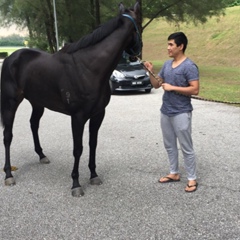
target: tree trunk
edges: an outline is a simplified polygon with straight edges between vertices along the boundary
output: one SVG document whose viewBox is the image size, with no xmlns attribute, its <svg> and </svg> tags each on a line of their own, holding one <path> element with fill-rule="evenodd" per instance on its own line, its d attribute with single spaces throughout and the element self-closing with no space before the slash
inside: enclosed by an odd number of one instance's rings
<svg viewBox="0 0 240 240">
<path fill-rule="evenodd" d="M 52 5 L 50 1 L 51 0 L 46 0 L 47 7 L 47 11 L 45 13 L 45 20 L 46 32 L 50 49 L 50 53 L 51 51 L 52 53 L 57 51 L 57 47 L 56 34 L 54 26 L 54 19 Z"/>
<path fill-rule="evenodd" d="M 100 5 L 99 0 L 95 0 L 95 22 L 96 26 L 99 26 L 101 24 L 100 15 Z"/>
<path fill-rule="evenodd" d="M 142 0 L 137 0 L 138 4 L 139 2 L 140 8 L 140 25 L 139 23 L 140 27 L 139 31 L 141 40 L 142 40 L 142 30 L 143 32 L 142 24 L 143 20 L 142 13 Z M 141 53 L 139 57 L 142 59 L 142 50 L 141 48 Z"/>
</svg>

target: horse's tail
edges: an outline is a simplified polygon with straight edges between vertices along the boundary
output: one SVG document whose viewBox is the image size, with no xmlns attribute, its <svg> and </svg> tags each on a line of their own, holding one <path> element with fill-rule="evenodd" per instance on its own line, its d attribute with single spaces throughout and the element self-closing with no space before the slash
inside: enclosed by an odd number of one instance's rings
<svg viewBox="0 0 240 240">
<path fill-rule="evenodd" d="M 17 82 L 13 75 L 14 73 L 13 69 L 14 71 L 13 65 L 11 61 L 11 56 L 9 57 L 7 57 L 3 62 L 1 74 L 1 85 L 0 100 L 1 118 L 1 122 L 4 127 L 6 119 L 3 117 L 7 110 L 9 110 L 11 107 L 11 101 L 17 101 L 16 97 L 17 89 Z"/>
</svg>

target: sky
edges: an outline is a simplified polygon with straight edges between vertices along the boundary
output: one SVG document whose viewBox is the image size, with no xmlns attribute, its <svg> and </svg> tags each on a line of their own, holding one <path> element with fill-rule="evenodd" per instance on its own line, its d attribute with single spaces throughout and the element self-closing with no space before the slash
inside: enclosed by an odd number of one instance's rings
<svg viewBox="0 0 240 240">
<path fill-rule="evenodd" d="M 6 36 L 14 34 L 17 34 L 23 36 L 27 35 L 28 33 L 26 29 L 22 30 L 17 29 L 16 25 L 12 25 L 11 27 L 7 28 L 0 27 L 0 36 Z"/>
</svg>

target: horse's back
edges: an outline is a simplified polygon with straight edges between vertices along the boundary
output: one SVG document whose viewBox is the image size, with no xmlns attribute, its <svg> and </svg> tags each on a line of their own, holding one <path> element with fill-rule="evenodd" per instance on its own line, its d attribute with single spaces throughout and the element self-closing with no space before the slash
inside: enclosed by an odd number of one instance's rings
<svg viewBox="0 0 240 240">
<path fill-rule="evenodd" d="M 65 105 L 69 101 L 68 96 L 71 91 L 71 98 L 75 96 L 76 89 L 71 85 L 76 79 L 74 72 L 70 66 L 71 61 L 71 57 L 67 54 L 55 53 L 57 54 L 50 54 L 43 51 L 32 49 L 20 49 L 9 56 L 9 57 L 5 59 L 2 71 L 2 82 L 1 87 L 5 99 L 21 98 L 25 98 L 32 104 L 48 108 L 52 110 L 68 114 Z M 67 65 L 64 61 L 68 61 Z"/>
<path fill-rule="evenodd" d="M 5 62 L 6 60 L 7 64 L 15 64 L 19 66 L 23 66 L 21 65 L 27 64 L 31 62 L 36 60 L 37 59 L 42 57 L 43 56 L 50 56 L 52 55 L 48 53 L 37 49 L 33 49 L 25 48 L 24 49 L 20 49 L 14 52 L 8 57 L 6 58 L 4 62 Z"/>
<path fill-rule="evenodd" d="M 25 98 L 34 105 L 45 107 L 51 110 L 71 115 L 72 113 L 84 108 L 87 102 L 89 111 L 90 113 L 93 109 L 101 107 L 101 111 L 109 103 L 110 93 L 108 82 L 101 84 L 92 84 L 91 80 L 95 76 L 91 73 L 88 78 L 83 73 L 85 70 L 80 63 L 82 59 L 80 57 L 77 65 L 74 61 L 72 55 L 66 53 L 58 52 L 54 54 L 50 54 L 42 51 L 31 49 L 22 49 L 15 52 L 7 58 L 5 59 L 2 74 L 2 91 L 6 98 L 4 99 Z"/>
<path fill-rule="evenodd" d="M 32 59 L 37 57 L 43 54 L 49 55 L 49 54 L 43 51 L 36 49 L 27 48 L 24 48 L 17 50 L 11 54 L 11 55 L 6 58 L 4 62 L 6 61 L 8 62 L 17 61 L 24 58 L 25 61 L 32 60 Z"/>
<path fill-rule="evenodd" d="M 22 74 L 25 70 L 27 65 L 31 63 L 33 61 L 40 56 L 47 54 L 42 51 L 33 49 L 23 48 L 25 49 L 20 49 L 14 52 L 3 61 L 1 73 L 1 115 L 8 107 L 9 109 L 9 102 L 13 101 L 17 102 L 21 101 L 22 97 L 22 92 L 20 89 L 19 79 Z"/>
<path fill-rule="evenodd" d="M 2 81 L 7 81 L 8 78 L 9 80 L 11 76 L 14 77 L 14 73 L 15 74 L 25 66 L 34 60 L 43 55 L 49 54 L 42 51 L 36 49 L 32 49 L 24 48 L 25 49 L 20 49 L 14 52 L 3 61 L 1 76 Z"/>
</svg>

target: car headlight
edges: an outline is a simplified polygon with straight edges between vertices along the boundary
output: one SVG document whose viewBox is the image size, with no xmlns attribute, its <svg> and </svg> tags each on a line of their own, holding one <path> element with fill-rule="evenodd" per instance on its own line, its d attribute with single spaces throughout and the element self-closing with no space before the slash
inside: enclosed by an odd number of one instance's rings
<svg viewBox="0 0 240 240">
<path fill-rule="evenodd" d="M 124 74 L 119 71 L 115 70 L 114 70 L 112 74 L 115 78 L 124 78 Z"/>
<path fill-rule="evenodd" d="M 146 75 L 149 76 L 150 76 L 149 72 L 147 71 L 146 70 Z"/>
</svg>

